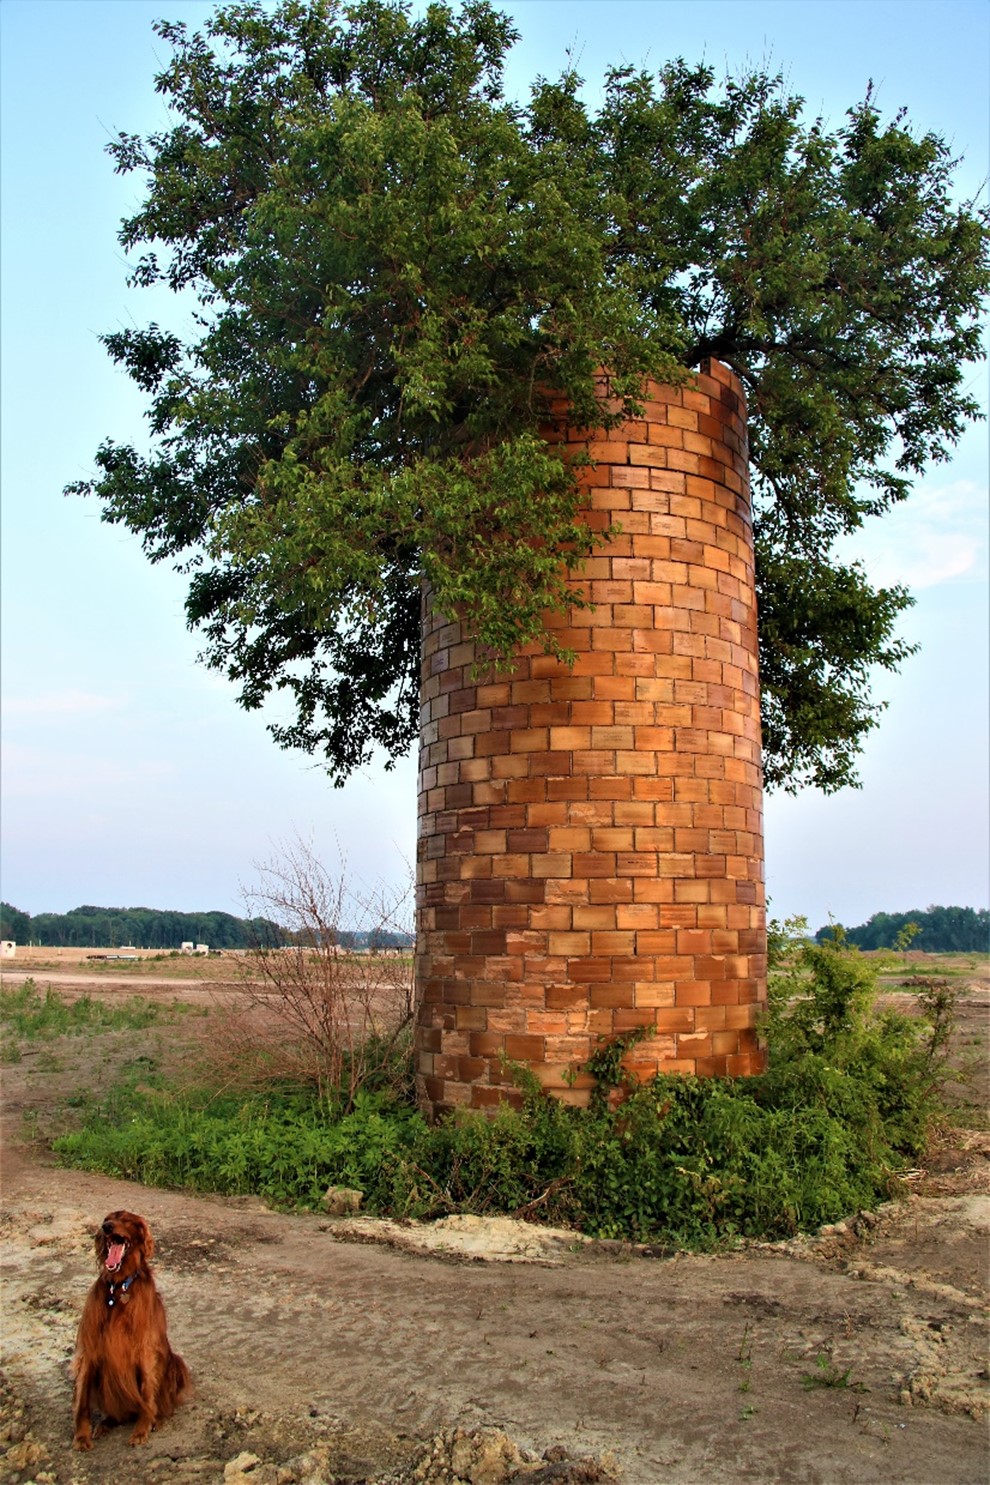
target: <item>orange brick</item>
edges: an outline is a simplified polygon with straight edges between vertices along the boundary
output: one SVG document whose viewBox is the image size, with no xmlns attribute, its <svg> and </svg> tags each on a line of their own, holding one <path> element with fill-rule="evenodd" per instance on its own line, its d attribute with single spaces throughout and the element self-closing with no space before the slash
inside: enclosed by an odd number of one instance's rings
<svg viewBox="0 0 990 1485">
<path fill-rule="evenodd" d="M 658 905 L 646 903 L 620 903 L 614 909 L 614 925 L 623 929 L 654 930 L 659 926 L 660 910 Z"/>
<path fill-rule="evenodd" d="M 587 932 L 569 932 L 549 932 L 548 937 L 548 948 L 551 955 L 557 955 L 568 957 L 583 955 L 589 955 L 591 951 L 591 935 Z"/>
<path fill-rule="evenodd" d="M 676 930 L 667 928 L 639 930 L 636 934 L 636 952 L 642 955 L 655 955 L 664 956 L 665 960 L 676 952 Z"/>
<path fill-rule="evenodd" d="M 611 750 L 632 748 L 634 743 L 634 733 L 631 727 L 612 726 L 591 726 L 591 745 L 593 749 L 606 749 Z"/>
<path fill-rule="evenodd" d="M 614 903 L 631 902 L 633 898 L 634 886 L 632 879 L 624 878 L 607 877 L 599 879 L 592 879 L 587 882 L 587 892 L 588 900 L 593 903 Z"/>
<path fill-rule="evenodd" d="M 572 708 L 572 721 L 574 725 L 607 726 L 613 722 L 613 707 L 609 701 L 576 701 Z"/>
<path fill-rule="evenodd" d="M 617 924 L 617 914 L 624 909 L 611 905 L 575 904 L 572 910 L 573 925 L 574 929 L 591 930 L 612 930 L 623 925 Z M 598 952 L 597 945 L 594 951 Z"/>
<path fill-rule="evenodd" d="M 558 878 L 569 877 L 573 875 L 572 860 L 577 859 L 564 852 L 551 852 L 544 855 L 534 855 L 531 859 L 530 869 L 533 876 L 539 878 Z"/>
<path fill-rule="evenodd" d="M 523 1034 L 508 1034 L 505 1039 L 504 1053 L 508 1059 L 526 1062 L 538 1062 L 544 1060 L 545 1050 L 545 1045 L 543 1036 Z"/>
<path fill-rule="evenodd" d="M 548 1009 L 568 1009 L 578 1006 L 585 1007 L 588 1003 L 588 995 L 587 988 L 583 985 L 568 983 L 564 984 L 556 983 L 548 986 L 546 993 L 546 1002 Z"/>
<path fill-rule="evenodd" d="M 605 930 L 593 930 L 591 934 L 591 950 L 593 954 L 633 954 L 636 949 L 636 935 L 631 931 Z"/>
<path fill-rule="evenodd" d="M 675 1005 L 680 1006 L 704 1006 L 712 1004 L 712 990 L 710 984 L 701 982 L 684 980 L 676 982 L 674 987 L 675 997 Z"/>
</svg>

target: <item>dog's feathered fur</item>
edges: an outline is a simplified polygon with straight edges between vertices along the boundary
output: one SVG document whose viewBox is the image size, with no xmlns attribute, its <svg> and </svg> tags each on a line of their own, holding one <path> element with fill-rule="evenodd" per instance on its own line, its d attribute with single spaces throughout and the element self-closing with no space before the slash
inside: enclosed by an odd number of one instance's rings
<svg viewBox="0 0 990 1485">
<path fill-rule="evenodd" d="M 93 1414 L 101 1415 L 95 1437 L 114 1424 L 136 1417 L 130 1444 L 144 1443 L 151 1429 L 172 1414 L 190 1388 L 188 1366 L 169 1346 L 165 1310 L 148 1263 L 154 1252 L 154 1240 L 144 1218 L 124 1210 L 108 1214 L 94 1238 L 100 1273 L 86 1300 L 78 1331 L 74 1361 L 74 1445 L 81 1450 L 93 1447 Z"/>
</svg>

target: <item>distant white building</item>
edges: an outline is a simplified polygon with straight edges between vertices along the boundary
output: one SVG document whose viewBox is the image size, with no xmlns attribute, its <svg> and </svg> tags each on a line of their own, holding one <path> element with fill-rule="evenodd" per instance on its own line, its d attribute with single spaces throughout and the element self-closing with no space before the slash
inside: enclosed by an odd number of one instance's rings
<svg viewBox="0 0 990 1485">
<path fill-rule="evenodd" d="M 209 946 L 205 944 L 199 943 L 194 944 L 192 941 L 183 941 L 181 945 L 181 953 L 191 955 L 195 954 L 202 955 L 209 955 Z"/>
<path fill-rule="evenodd" d="M 11 959 L 15 957 L 16 953 L 16 942 L 11 940 L 4 940 L 0 942 L 0 958 Z"/>
</svg>

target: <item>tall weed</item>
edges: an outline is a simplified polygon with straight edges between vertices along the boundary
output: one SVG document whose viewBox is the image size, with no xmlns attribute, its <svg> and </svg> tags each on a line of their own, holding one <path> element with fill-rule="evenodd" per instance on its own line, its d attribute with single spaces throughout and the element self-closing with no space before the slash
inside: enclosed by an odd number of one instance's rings
<svg viewBox="0 0 990 1485">
<path fill-rule="evenodd" d="M 225 1036 L 211 1048 L 215 1077 L 225 1085 L 262 1089 L 277 1079 L 311 1086 L 330 1110 L 355 1107 L 359 1090 L 393 1085 L 400 1090 L 406 1077 L 414 994 L 411 956 L 382 946 L 357 953 L 345 948 L 347 923 L 361 928 L 375 942 L 386 944 L 398 928 L 407 905 L 407 890 L 368 895 L 356 892 L 343 871 L 332 877 L 305 841 L 284 846 L 279 859 L 261 868 L 262 882 L 249 897 L 249 918 L 275 930 L 238 961 L 240 983 L 218 989 L 217 998 L 225 1023 Z"/>
<path fill-rule="evenodd" d="M 859 1140 L 869 1160 L 892 1167 L 923 1148 L 939 1105 L 939 1090 L 943 1080 L 949 1010 L 943 1000 L 920 1000 L 921 1015 L 915 1018 L 877 1007 L 877 977 L 883 964 L 847 944 L 840 928 L 822 944 L 805 941 L 797 944 L 770 975 L 766 1032 L 770 1053 L 768 1072 L 757 1080 L 757 1095 L 767 1105 L 789 1109 L 821 1108 Z"/>
</svg>

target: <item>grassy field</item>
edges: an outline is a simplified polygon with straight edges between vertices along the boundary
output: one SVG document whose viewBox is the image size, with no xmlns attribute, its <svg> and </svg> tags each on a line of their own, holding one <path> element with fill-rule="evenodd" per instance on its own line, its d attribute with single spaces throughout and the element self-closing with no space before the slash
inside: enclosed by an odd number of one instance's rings
<svg viewBox="0 0 990 1485">
<path fill-rule="evenodd" d="M 884 987 L 920 977 L 936 977 L 957 980 L 990 982 L 990 953 L 952 953 L 938 954 L 914 951 L 899 954 L 891 949 L 867 952 L 864 957 L 870 960 L 890 961 L 880 969 L 879 980 Z"/>
</svg>

